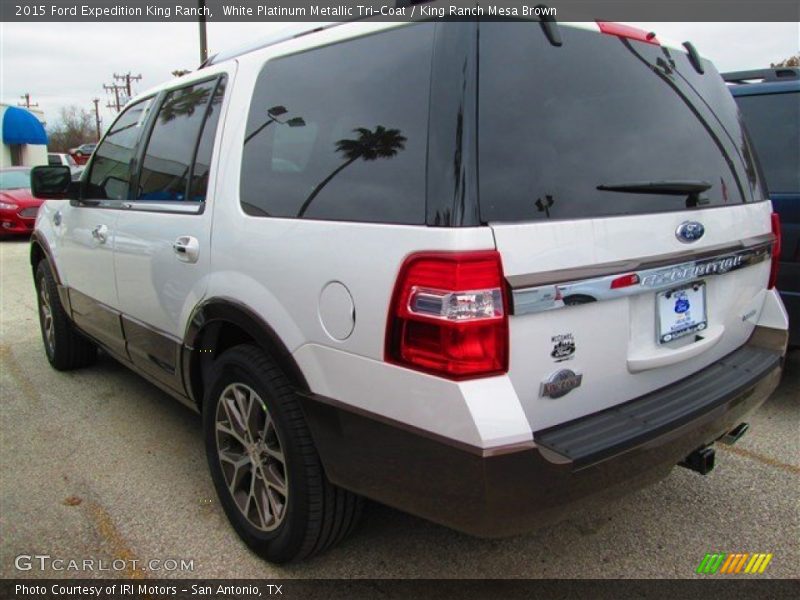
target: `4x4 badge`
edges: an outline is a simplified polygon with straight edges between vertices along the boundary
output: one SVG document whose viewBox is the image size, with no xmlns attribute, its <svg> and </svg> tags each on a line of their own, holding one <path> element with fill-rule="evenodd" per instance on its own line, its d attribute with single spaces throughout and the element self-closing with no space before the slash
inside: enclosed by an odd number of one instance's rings
<svg viewBox="0 0 800 600">
<path fill-rule="evenodd" d="M 540 392 L 541 397 L 559 398 L 565 395 L 574 389 L 580 386 L 582 382 L 582 374 L 573 371 L 569 369 L 563 369 L 554 373 L 541 383 Z"/>
</svg>

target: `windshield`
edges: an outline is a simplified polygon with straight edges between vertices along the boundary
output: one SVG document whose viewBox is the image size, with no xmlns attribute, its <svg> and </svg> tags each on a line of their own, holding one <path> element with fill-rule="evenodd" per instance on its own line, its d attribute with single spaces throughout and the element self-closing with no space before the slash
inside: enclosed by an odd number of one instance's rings
<svg viewBox="0 0 800 600">
<path fill-rule="evenodd" d="M 25 188 L 30 188 L 30 169 L 22 169 L 20 170 L 12 170 L 0 171 L 0 190 L 5 190 Z"/>
<path fill-rule="evenodd" d="M 703 60 L 704 74 L 697 74 L 685 52 L 566 26 L 560 28 L 564 45 L 552 46 L 537 23 L 481 23 L 480 39 L 479 130 L 479 185 L 481 218 L 484 222 L 583 218 L 663 212 L 764 200 L 762 185 L 732 97 L 711 63 Z"/>
</svg>

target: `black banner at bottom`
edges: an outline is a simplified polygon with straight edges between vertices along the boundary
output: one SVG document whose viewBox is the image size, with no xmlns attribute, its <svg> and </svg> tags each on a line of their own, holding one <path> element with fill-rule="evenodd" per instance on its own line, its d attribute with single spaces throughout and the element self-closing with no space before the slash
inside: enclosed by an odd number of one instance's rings
<svg viewBox="0 0 800 600">
<path fill-rule="evenodd" d="M 692 580 L 427 580 L 378 580 L 362 579 L 316 580 L 306 579 L 214 580 L 166 579 L 159 580 L 85 579 L 48 580 L 16 579 L 0 581 L 0 599 L 24 600 L 252 600 L 259 598 L 314 599 L 381 599 L 456 598 L 467 600 L 474 598 L 492 598 L 507 600 L 538 598 L 568 599 L 575 598 L 699 598 L 708 599 L 765 598 L 776 599 L 800 597 L 800 582 L 793 580 L 775 580 L 715 578 Z"/>
</svg>

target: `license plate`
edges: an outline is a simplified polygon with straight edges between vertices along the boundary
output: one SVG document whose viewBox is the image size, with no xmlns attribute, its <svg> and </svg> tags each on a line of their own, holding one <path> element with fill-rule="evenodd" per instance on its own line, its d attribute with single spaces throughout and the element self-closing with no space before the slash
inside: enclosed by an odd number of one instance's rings
<svg viewBox="0 0 800 600">
<path fill-rule="evenodd" d="M 659 343 L 663 344 L 703 330 L 707 327 L 705 282 L 695 282 L 695 283 L 656 294 L 657 318 L 657 338 Z"/>
</svg>

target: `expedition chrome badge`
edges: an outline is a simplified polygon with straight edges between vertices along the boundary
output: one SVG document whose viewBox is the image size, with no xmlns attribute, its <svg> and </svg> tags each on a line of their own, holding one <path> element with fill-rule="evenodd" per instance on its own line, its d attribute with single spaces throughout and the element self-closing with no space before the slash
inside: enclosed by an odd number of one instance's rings
<svg viewBox="0 0 800 600">
<path fill-rule="evenodd" d="M 582 374 L 573 371 L 569 369 L 563 369 L 554 373 L 541 383 L 540 392 L 541 397 L 559 398 L 565 395 L 574 389 L 580 386 L 582 382 Z"/>
</svg>

